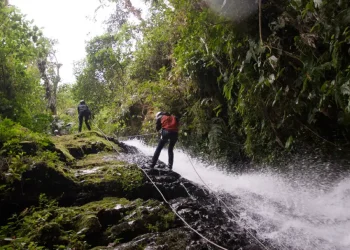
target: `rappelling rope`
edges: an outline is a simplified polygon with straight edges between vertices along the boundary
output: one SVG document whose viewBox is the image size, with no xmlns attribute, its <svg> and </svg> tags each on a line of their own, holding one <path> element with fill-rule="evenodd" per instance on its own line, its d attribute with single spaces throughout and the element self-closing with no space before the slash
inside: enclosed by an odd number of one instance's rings
<svg viewBox="0 0 350 250">
<path fill-rule="evenodd" d="M 141 137 L 145 136 L 154 135 L 158 133 L 156 131 L 155 133 L 141 134 L 137 135 L 125 136 L 121 136 L 115 135 L 119 138 L 126 138 Z"/>
<path fill-rule="evenodd" d="M 228 210 L 235 218 L 237 220 L 239 220 L 239 217 L 236 215 L 234 213 L 222 199 L 210 188 L 199 174 L 194 165 L 192 162 L 191 158 L 186 154 L 194 170 L 199 178 L 202 182 L 214 195 Z M 264 245 L 257 237 L 255 237 L 253 233 L 252 233 L 247 229 L 248 234 L 261 246 L 266 250 L 269 250 L 269 248 Z"/>
<path fill-rule="evenodd" d="M 168 204 L 171 209 L 177 216 L 188 228 L 199 236 L 206 241 L 216 247 L 223 250 L 228 250 L 228 249 L 221 246 L 210 240 L 203 235 L 187 223 L 185 219 L 180 215 L 177 212 L 171 205 L 167 200 L 163 194 L 157 186 L 146 172 L 145 170 L 141 168 L 138 164 L 136 164 L 137 166 L 145 175 L 150 181 L 162 197 L 165 203 Z M 106 134 L 95 124 L 96 127 L 100 132 L 106 139 L 111 145 L 113 149 L 117 152 L 117 151 L 113 146 L 113 145 Z"/>
</svg>

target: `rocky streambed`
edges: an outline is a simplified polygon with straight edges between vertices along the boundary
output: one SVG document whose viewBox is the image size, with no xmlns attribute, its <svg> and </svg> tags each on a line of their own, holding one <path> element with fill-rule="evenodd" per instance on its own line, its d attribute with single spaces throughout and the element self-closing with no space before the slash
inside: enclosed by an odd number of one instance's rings
<svg viewBox="0 0 350 250">
<path fill-rule="evenodd" d="M 146 169 L 149 159 L 139 153 L 137 149 L 126 145 L 113 138 L 105 138 L 97 132 L 88 132 L 78 134 L 44 139 L 29 135 L 23 140 L 15 140 L 11 143 L 2 143 L 0 160 L 1 164 L 0 187 L 0 212 L 1 216 L 0 249 L 149 249 L 218 249 L 191 230 L 175 215 L 139 167 L 143 168 L 161 191 L 175 211 L 184 218 L 189 225 L 210 240 L 227 249 L 262 249 L 251 236 L 252 232 L 238 226 L 228 211 L 220 205 L 217 199 L 204 188 L 185 179 L 175 172 L 167 170 L 161 162 L 153 169 Z"/>
</svg>

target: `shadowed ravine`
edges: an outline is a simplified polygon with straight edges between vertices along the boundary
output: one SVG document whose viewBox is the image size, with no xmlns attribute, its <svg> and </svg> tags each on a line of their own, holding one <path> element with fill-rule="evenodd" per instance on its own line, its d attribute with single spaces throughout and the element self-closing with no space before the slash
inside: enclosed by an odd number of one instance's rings
<svg viewBox="0 0 350 250">
<path fill-rule="evenodd" d="M 350 179 L 348 175 L 331 182 L 324 178 L 318 177 L 317 173 L 313 173 L 312 178 L 308 175 L 284 174 L 278 174 L 272 171 L 266 172 L 258 172 L 238 175 L 225 173 L 214 166 L 209 166 L 193 158 L 189 159 L 188 154 L 176 149 L 175 156 L 174 171 L 178 173 L 183 177 L 199 184 L 203 184 L 193 169 L 191 161 L 204 180 L 212 189 L 220 194 L 234 211 L 239 211 L 241 217 L 237 222 L 244 227 L 256 231 L 259 238 L 271 241 L 277 249 L 328 250 L 350 250 Z M 148 146 L 137 140 L 128 140 L 126 144 L 137 147 L 143 153 L 149 156 L 153 154 L 154 148 Z M 160 157 L 161 161 L 167 162 L 167 153 L 164 149 Z"/>
</svg>

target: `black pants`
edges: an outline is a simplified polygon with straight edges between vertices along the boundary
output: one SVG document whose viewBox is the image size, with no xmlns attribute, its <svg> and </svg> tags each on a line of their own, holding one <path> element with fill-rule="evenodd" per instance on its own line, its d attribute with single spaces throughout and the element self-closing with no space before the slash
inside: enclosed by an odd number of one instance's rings
<svg viewBox="0 0 350 250">
<path fill-rule="evenodd" d="M 165 130 L 162 130 L 162 135 L 154 154 L 152 161 L 151 167 L 153 167 L 155 166 L 161 152 L 161 151 L 167 142 L 170 141 L 168 149 L 168 164 L 169 168 L 172 168 L 173 164 L 174 157 L 173 150 L 174 146 L 178 139 L 178 132 L 173 132 Z"/>
<path fill-rule="evenodd" d="M 91 130 L 90 126 L 88 122 L 90 114 L 89 116 L 89 114 L 81 113 L 83 114 L 79 114 L 79 132 L 81 132 L 82 128 L 83 119 L 85 119 L 85 123 L 89 131 L 90 130 Z"/>
</svg>

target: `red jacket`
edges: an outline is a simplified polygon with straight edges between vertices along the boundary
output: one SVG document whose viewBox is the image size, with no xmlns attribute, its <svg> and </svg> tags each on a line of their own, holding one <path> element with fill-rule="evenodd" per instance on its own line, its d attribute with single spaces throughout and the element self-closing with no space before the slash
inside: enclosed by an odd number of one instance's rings
<svg viewBox="0 0 350 250">
<path fill-rule="evenodd" d="M 159 119 L 158 117 L 157 122 L 156 128 L 157 130 L 164 129 L 168 131 L 174 132 L 178 132 L 179 124 L 178 118 L 172 115 L 170 115 L 164 114 L 166 115 L 162 115 Z"/>
</svg>

